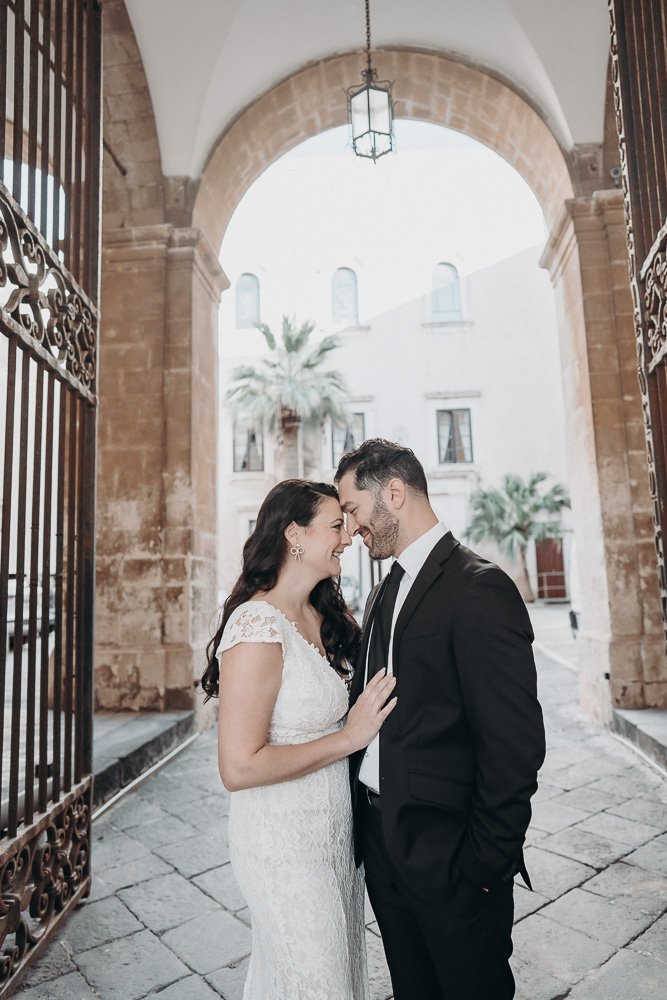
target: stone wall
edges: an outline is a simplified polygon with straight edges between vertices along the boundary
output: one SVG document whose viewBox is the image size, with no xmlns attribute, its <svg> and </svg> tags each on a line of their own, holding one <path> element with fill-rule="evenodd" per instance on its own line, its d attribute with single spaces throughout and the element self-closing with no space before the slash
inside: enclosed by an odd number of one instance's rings
<svg viewBox="0 0 667 1000">
<path fill-rule="evenodd" d="M 582 608 L 579 653 L 581 693 L 583 707 L 601 722 L 608 722 L 611 708 L 664 707 L 667 703 L 667 687 L 645 450 L 626 255 L 622 192 L 610 190 L 566 202 L 543 257 L 543 265 L 549 268 L 558 298 L 560 335 L 573 514 L 577 539 Z"/>
<path fill-rule="evenodd" d="M 203 648 L 209 637 L 209 620 L 216 602 L 215 514 L 216 508 L 217 310 L 220 294 L 227 282 L 203 232 L 174 224 L 188 214 L 184 204 L 186 185 L 163 179 L 152 108 L 139 54 L 123 2 L 112 0 L 104 5 L 105 85 L 105 154 L 101 307 L 96 622 L 96 703 L 99 708 L 155 709 L 188 708 L 194 704 L 194 681 L 203 668 Z"/>
</svg>

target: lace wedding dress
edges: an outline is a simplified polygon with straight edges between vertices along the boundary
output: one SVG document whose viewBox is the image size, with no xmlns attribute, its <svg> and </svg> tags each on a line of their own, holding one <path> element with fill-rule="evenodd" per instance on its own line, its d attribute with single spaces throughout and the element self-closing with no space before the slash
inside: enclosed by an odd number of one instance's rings
<svg viewBox="0 0 667 1000">
<path fill-rule="evenodd" d="M 252 952 L 243 1000 L 368 1000 L 364 923 L 363 878 L 353 863 L 351 817 L 347 759 L 342 760 L 298 779 L 232 792 L 230 805 L 229 836 L 232 867 L 250 910 L 252 926 Z M 319 652 L 280 611 L 264 601 L 251 601 L 238 607 L 225 626 L 220 652 L 242 642 L 281 643 L 283 656 L 283 676 L 270 723 L 268 743 L 275 745 L 304 743 L 339 730 L 348 707 L 347 685 Z"/>
</svg>

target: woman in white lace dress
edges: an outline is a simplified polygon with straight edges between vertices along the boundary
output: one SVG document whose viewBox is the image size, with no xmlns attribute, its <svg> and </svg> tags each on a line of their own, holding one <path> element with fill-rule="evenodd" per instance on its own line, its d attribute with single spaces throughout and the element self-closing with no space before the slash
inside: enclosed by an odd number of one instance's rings
<svg viewBox="0 0 667 1000">
<path fill-rule="evenodd" d="M 368 1000 L 364 926 L 363 877 L 354 865 L 347 755 L 369 744 L 396 703 L 389 699 L 395 680 L 381 672 L 368 685 L 347 718 L 349 671 L 359 644 L 359 628 L 344 604 L 338 581 L 341 551 L 351 543 L 334 486 L 290 479 L 273 487 L 259 511 L 256 528 L 244 546 L 242 573 L 223 609 L 222 622 L 210 647 L 209 666 L 202 682 L 207 695 L 220 695 L 219 730 L 219 765 L 224 784 L 231 792 L 229 834 L 232 867 L 249 907 L 254 938 L 243 1000 Z"/>
</svg>

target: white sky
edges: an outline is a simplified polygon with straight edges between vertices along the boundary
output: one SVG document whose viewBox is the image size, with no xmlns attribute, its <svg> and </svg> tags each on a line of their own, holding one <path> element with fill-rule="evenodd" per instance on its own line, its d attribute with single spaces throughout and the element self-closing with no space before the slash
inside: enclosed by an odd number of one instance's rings
<svg viewBox="0 0 667 1000">
<path fill-rule="evenodd" d="M 395 123 L 396 151 L 374 164 L 355 156 L 348 144 L 348 127 L 337 128 L 306 141 L 282 157 L 258 178 L 238 205 L 222 244 L 221 263 L 233 285 L 240 273 L 248 270 L 259 275 L 262 291 L 262 317 L 273 326 L 285 312 L 300 320 L 311 318 L 326 329 L 331 275 L 337 266 L 350 266 L 358 273 L 361 322 L 430 291 L 433 266 L 440 261 L 452 261 L 464 276 L 545 241 L 545 220 L 537 200 L 522 177 L 497 154 L 469 137 L 433 124 L 400 120 Z M 226 350 L 234 353 L 235 340 L 247 341 L 248 333 L 234 334 L 232 291 L 223 296 L 220 325 Z"/>
</svg>

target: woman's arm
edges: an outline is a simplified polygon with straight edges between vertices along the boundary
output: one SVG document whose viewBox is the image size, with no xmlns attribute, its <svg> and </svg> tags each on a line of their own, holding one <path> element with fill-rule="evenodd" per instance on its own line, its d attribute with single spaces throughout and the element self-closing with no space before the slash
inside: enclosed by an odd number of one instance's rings
<svg viewBox="0 0 667 1000">
<path fill-rule="evenodd" d="M 223 783 L 229 791 L 282 782 L 304 776 L 345 757 L 369 744 L 396 703 L 395 697 L 385 705 L 395 683 L 394 678 L 381 672 L 371 680 L 350 712 L 345 726 L 335 733 L 298 745 L 270 746 L 266 743 L 271 717 L 280 686 L 283 666 L 282 649 L 279 643 L 239 643 L 222 654 L 220 672 L 219 743 L 219 768 Z"/>
</svg>

